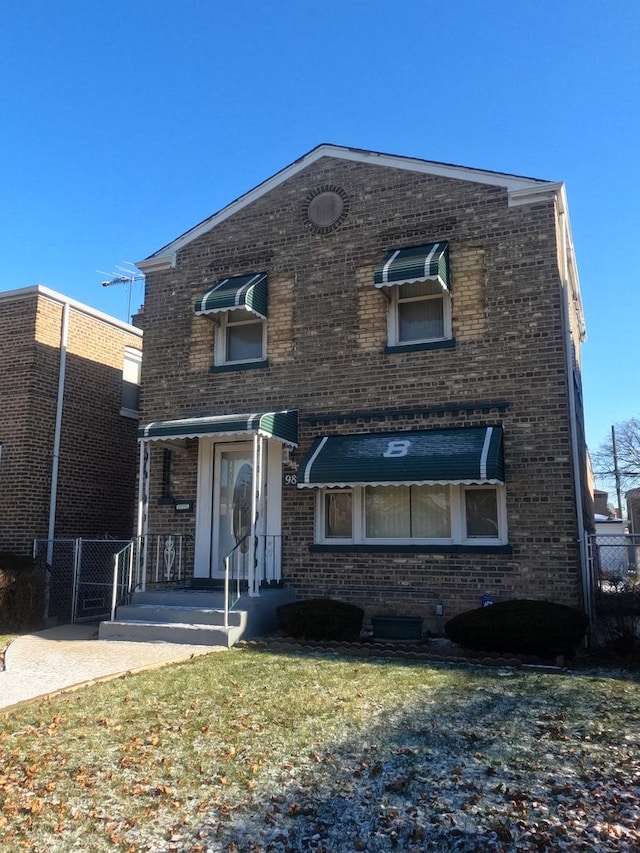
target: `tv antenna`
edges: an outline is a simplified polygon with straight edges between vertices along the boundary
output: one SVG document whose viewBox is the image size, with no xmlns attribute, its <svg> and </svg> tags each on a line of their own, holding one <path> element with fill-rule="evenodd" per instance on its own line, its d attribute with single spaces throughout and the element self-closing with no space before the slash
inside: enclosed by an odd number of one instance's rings
<svg viewBox="0 0 640 853">
<path fill-rule="evenodd" d="M 144 275 L 138 271 L 133 263 L 129 262 L 125 262 L 126 266 L 115 265 L 117 272 L 109 273 L 99 270 L 95 271 L 109 277 L 101 282 L 103 287 L 108 287 L 116 285 L 128 285 L 128 299 L 127 322 L 131 321 L 131 306 L 133 285 L 137 282 L 144 280 Z"/>
</svg>

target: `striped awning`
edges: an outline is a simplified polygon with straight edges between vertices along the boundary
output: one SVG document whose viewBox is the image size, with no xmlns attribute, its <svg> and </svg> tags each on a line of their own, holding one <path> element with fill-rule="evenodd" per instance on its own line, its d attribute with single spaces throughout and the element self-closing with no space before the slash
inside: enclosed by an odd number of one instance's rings
<svg viewBox="0 0 640 853">
<path fill-rule="evenodd" d="M 265 413 L 220 415 L 214 416 L 152 422 L 138 430 L 138 438 L 142 440 L 168 440 L 244 434 L 257 434 L 276 439 L 288 445 L 297 446 L 298 440 L 298 410 Z"/>
<path fill-rule="evenodd" d="M 447 241 L 415 247 L 390 250 L 376 269 L 374 275 L 374 283 L 377 288 L 434 280 L 438 282 L 443 290 L 449 290 L 449 278 L 448 245 Z"/>
<path fill-rule="evenodd" d="M 317 438 L 298 470 L 298 487 L 345 487 L 371 485 L 450 484 L 504 484 L 504 469 L 502 427 L 489 427 L 357 434 Z"/>
<path fill-rule="evenodd" d="M 194 311 L 196 315 L 200 315 L 217 313 L 240 309 L 244 309 L 263 319 L 267 319 L 268 299 L 268 277 L 266 273 L 254 274 L 223 279 L 217 282 L 202 296 L 195 302 Z"/>
</svg>

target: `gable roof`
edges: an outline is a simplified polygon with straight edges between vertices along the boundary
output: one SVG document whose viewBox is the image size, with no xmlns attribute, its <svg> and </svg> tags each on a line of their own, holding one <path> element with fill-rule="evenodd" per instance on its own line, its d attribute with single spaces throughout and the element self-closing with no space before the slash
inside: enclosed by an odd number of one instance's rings
<svg viewBox="0 0 640 853">
<path fill-rule="evenodd" d="M 508 191 L 510 207 L 551 198 L 562 188 L 562 184 L 544 180 L 473 168 L 323 143 L 218 211 L 171 242 L 136 264 L 144 273 L 175 266 L 176 253 L 185 246 L 296 174 L 322 158 L 326 157 L 415 172 L 494 186 L 502 187 Z"/>
</svg>

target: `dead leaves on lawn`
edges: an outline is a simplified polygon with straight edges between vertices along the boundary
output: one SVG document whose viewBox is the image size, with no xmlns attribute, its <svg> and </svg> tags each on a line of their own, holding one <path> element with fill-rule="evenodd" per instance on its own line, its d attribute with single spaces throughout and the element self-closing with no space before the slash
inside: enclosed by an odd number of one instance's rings
<svg viewBox="0 0 640 853">
<path fill-rule="evenodd" d="M 432 849 L 487 850 L 619 851 L 640 849 L 640 738 L 637 712 L 639 685 L 600 681 L 573 685 L 571 677 L 503 677 L 414 667 L 272 658 L 268 681 L 251 672 L 251 657 L 239 654 L 215 665 L 230 668 L 220 690 L 201 676 L 180 689 L 164 685 L 161 675 L 146 679 L 156 692 L 150 698 L 117 696 L 133 684 L 102 686 L 92 695 L 104 697 L 93 714 L 81 694 L 33 706 L 33 711 L 4 717 L 8 724 L 0 734 L 0 850 L 64 853 L 72 849 L 139 851 L 148 849 L 197 853 L 210 849 L 230 852 L 279 850 L 340 851 L 346 838 L 352 850 Z M 199 672 L 206 672 L 206 664 L 195 662 Z"/>
</svg>

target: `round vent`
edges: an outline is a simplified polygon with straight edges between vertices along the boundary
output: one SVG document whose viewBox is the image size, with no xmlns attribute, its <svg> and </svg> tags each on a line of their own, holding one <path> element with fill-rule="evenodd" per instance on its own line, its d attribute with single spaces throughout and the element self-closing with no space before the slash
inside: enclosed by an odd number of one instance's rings
<svg viewBox="0 0 640 853">
<path fill-rule="evenodd" d="M 308 199 L 306 209 L 306 217 L 310 226 L 319 233 L 327 233 L 335 229 L 346 219 L 349 209 L 348 195 L 339 187 L 319 187 Z"/>
</svg>

